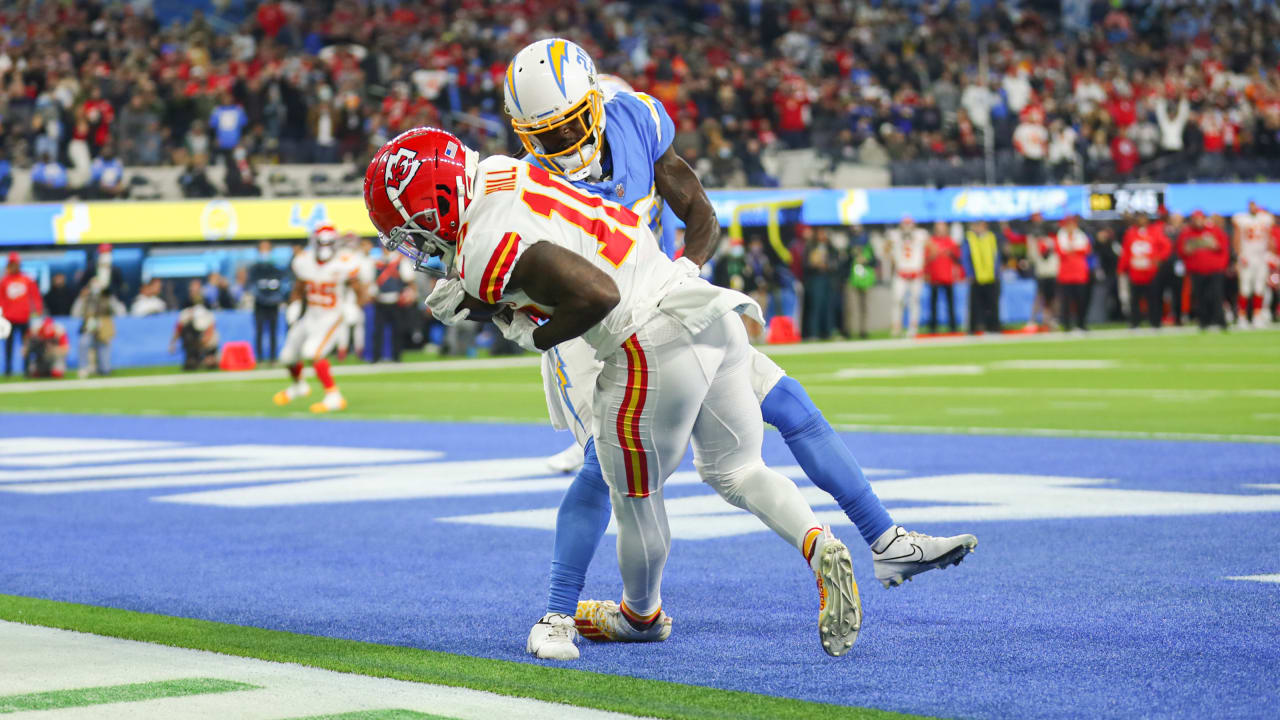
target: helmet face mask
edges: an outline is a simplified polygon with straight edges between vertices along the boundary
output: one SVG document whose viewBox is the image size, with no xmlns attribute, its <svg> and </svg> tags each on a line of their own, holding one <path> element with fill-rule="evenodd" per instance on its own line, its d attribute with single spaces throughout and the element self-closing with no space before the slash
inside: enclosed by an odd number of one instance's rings
<svg viewBox="0 0 1280 720">
<path fill-rule="evenodd" d="M 456 242 L 447 241 L 437 233 L 440 229 L 439 214 L 435 209 L 427 209 L 413 215 L 410 222 L 393 228 L 386 234 L 379 233 L 379 242 L 388 251 L 394 251 L 413 260 L 415 271 L 434 276 L 443 276 L 452 265 L 456 254 Z M 431 261 L 438 258 L 438 262 Z"/>
<path fill-rule="evenodd" d="M 575 180 L 585 179 L 599 163 L 605 129 L 604 97 L 599 87 L 594 63 L 584 49 L 566 40 L 554 38 L 533 43 L 520 51 L 508 66 L 504 88 L 505 103 L 512 127 L 526 149 L 549 172 Z M 575 138 L 572 142 L 562 143 L 561 138 Z"/>
</svg>

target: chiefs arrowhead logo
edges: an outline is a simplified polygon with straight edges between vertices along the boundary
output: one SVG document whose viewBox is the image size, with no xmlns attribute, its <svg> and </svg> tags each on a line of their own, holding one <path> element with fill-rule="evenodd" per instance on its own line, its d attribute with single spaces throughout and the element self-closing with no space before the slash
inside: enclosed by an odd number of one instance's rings
<svg viewBox="0 0 1280 720">
<path fill-rule="evenodd" d="M 399 206 L 399 196 L 405 190 L 415 177 L 421 163 L 417 159 L 417 153 L 407 148 L 401 147 L 387 161 L 385 167 L 385 189 L 389 200 L 395 205 Z"/>
</svg>

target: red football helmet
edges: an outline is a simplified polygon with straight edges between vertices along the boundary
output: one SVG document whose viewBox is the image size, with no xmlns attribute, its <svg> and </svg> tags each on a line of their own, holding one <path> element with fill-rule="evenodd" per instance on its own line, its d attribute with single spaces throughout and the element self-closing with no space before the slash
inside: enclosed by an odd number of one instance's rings
<svg viewBox="0 0 1280 720">
<path fill-rule="evenodd" d="M 339 235 L 334 226 L 329 223 L 324 223 L 315 227 L 311 233 L 313 248 L 317 262 L 322 264 L 328 261 L 336 254 L 337 242 Z"/>
<path fill-rule="evenodd" d="M 452 267 L 465 211 L 471 195 L 478 154 L 448 132 L 433 127 L 420 127 L 403 132 L 380 148 L 369 165 L 364 182 L 364 199 L 371 221 L 378 231 L 380 243 L 389 251 L 397 251 L 414 260 L 416 270 L 429 271 L 428 262 L 432 257 L 440 257 L 446 272 Z"/>
</svg>

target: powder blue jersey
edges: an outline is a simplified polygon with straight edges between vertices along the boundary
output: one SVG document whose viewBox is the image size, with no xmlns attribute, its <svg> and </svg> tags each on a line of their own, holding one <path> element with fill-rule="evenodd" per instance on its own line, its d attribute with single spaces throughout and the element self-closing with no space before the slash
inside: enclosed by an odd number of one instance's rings
<svg viewBox="0 0 1280 720">
<path fill-rule="evenodd" d="M 629 207 L 647 221 L 663 252 L 672 258 L 675 252 L 675 217 L 657 192 L 654 174 L 654 165 L 672 143 L 674 135 L 674 124 L 661 103 L 647 94 L 635 92 L 618 92 L 604 104 L 606 122 L 605 133 L 610 157 L 600 159 L 610 179 L 597 182 L 586 180 L 571 182 L 578 188 Z M 523 160 L 541 165 L 533 155 L 526 155 Z"/>
</svg>

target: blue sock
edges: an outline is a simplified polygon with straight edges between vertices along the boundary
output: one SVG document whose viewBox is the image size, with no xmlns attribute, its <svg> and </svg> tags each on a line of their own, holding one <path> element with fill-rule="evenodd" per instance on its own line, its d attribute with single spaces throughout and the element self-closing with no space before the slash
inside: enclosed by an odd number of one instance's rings
<svg viewBox="0 0 1280 720">
<path fill-rule="evenodd" d="M 894 524 L 890 516 L 870 486 L 856 460 L 847 446 L 837 435 L 814 404 L 801 384 L 791 377 L 784 376 L 766 396 L 761 407 L 764 420 L 779 430 L 791 451 L 811 481 L 818 487 L 832 495 L 869 545 Z"/>
<path fill-rule="evenodd" d="M 573 616 L 584 585 L 588 566 L 608 525 L 611 513 L 610 495 L 597 458 L 593 440 L 587 440 L 584 464 L 565 493 L 558 511 L 551 567 L 547 611 Z"/>
</svg>

